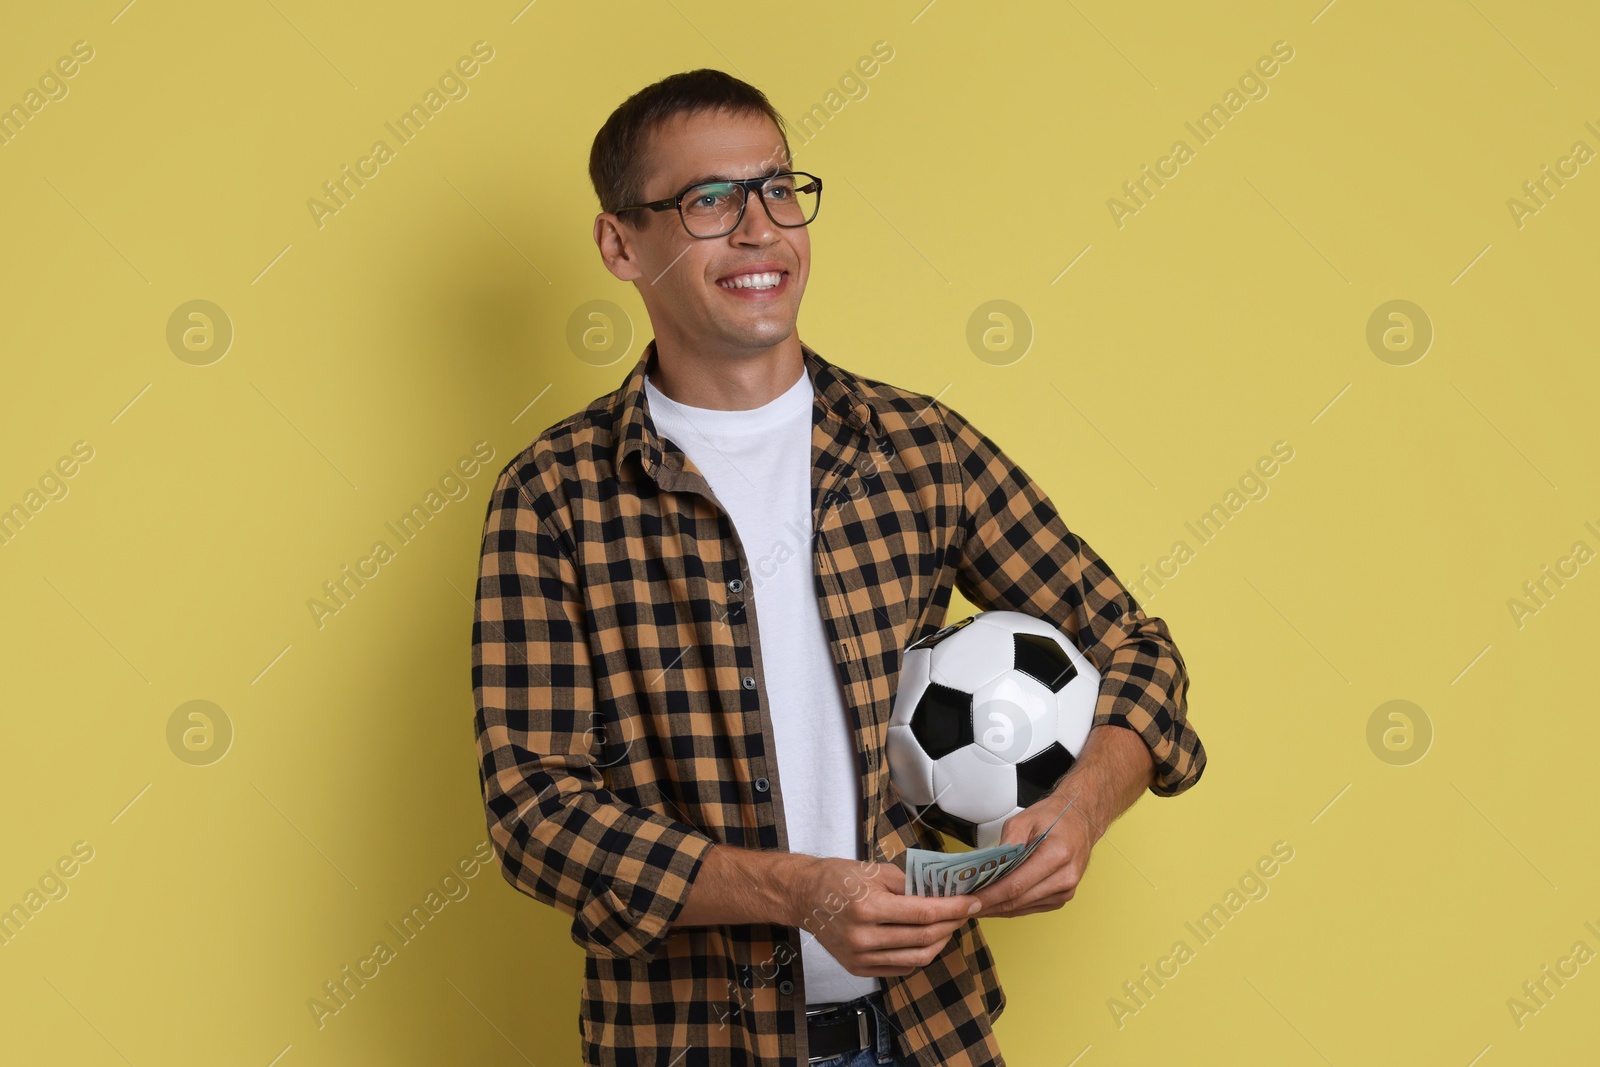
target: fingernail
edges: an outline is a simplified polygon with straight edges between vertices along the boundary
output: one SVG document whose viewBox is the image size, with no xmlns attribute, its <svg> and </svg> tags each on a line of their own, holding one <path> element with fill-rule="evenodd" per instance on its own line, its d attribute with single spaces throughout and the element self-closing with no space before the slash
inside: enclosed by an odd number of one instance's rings
<svg viewBox="0 0 1600 1067">
<path fill-rule="evenodd" d="M 968 914 L 970 916 L 979 912 L 982 907 L 982 901 L 975 900 L 969 909 Z"/>
</svg>

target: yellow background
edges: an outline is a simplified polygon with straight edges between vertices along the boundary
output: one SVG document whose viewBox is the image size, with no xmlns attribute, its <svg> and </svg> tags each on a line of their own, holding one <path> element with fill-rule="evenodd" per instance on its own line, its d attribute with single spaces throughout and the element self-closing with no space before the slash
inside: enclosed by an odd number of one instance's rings
<svg viewBox="0 0 1600 1067">
<path fill-rule="evenodd" d="M 19 902 L 78 840 L 94 855 L 0 952 L 0 1061 L 35 1064 L 564 1064 L 577 1062 L 579 956 L 561 915 L 513 892 L 489 866 L 322 1028 L 306 1005 L 486 837 L 472 738 L 469 645 L 479 534 L 492 476 L 540 430 L 616 386 L 652 334 L 634 290 L 605 273 L 592 244 L 588 147 L 610 109 L 651 80 L 700 65 L 742 74 L 797 120 L 882 40 L 894 56 L 795 147 L 797 164 L 827 181 L 800 335 L 830 361 L 940 397 L 999 440 L 1127 582 L 1186 539 L 1195 553 L 1146 607 L 1168 620 L 1193 673 L 1189 710 L 1212 762 L 1191 794 L 1141 800 L 1097 849 L 1078 898 L 1057 914 L 986 922 L 1010 1002 L 998 1029 L 1011 1064 L 1561 1064 L 1593 1059 L 1600 967 L 1592 961 L 1519 1027 L 1506 1002 L 1600 926 L 1591 669 L 1600 568 L 1590 562 L 1519 629 L 1506 602 L 1600 526 L 1594 426 L 1597 163 L 1589 164 L 1520 228 L 1505 203 L 1600 125 L 1595 10 L 1577 3 L 1108 4 L 828 3 L 778 9 L 705 3 L 216 4 L 108 1 L 10 10 L 0 42 L 0 104 L 18 100 L 79 39 L 95 54 L 0 152 L 4 374 L 0 507 L 19 503 L 79 440 L 94 454 L 0 551 L 4 693 L 0 907 Z M 320 629 L 306 603 L 482 440 L 495 459 Z M 321 229 L 306 205 L 480 39 L 495 56 Z M 1420 361 L 1392 366 L 1367 346 L 1368 317 L 1394 298 L 1422 307 L 1436 334 Z M 220 306 L 236 333 L 223 359 L 196 367 L 167 345 L 168 318 L 196 298 Z M 168 719 L 187 700 L 215 702 L 234 730 L 224 759 L 191 766 L 168 745 Z M 1424 759 L 1395 766 L 1368 746 L 1368 718 L 1396 698 L 1418 705 L 1434 733 Z M 1021 307 L 1034 336 L 1025 356 L 983 361 L 967 343 L 968 317 L 995 298 Z M 1209 145 L 1184 131 L 1281 39 L 1295 53 Z M 1281 439 L 1295 455 L 1203 548 L 1185 530 Z M 1280 840 L 1295 854 L 1209 945 L 1185 931 Z M 566 341 L 575 308 L 614 301 L 632 321 L 628 349 L 581 360 Z M 1196 156 L 1120 229 L 1106 202 L 1182 137 Z M 1195 956 L 1120 1027 L 1107 1003 L 1183 938 Z"/>
</svg>

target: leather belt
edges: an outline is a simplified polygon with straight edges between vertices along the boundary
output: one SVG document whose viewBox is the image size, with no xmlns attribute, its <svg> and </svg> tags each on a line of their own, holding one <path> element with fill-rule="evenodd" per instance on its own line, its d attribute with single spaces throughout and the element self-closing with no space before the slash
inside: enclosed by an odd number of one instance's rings
<svg viewBox="0 0 1600 1067">
<path fill-rule="evenodd" d="M 806 1011 L 809 1047 L 808 1063 L 816 1063 L 863 1049 L 876 1050 L 878 1041 L 879 1013 L 883 1007 L 880 992 L 850 1002 L 824 1005 Z"/>
</svg>

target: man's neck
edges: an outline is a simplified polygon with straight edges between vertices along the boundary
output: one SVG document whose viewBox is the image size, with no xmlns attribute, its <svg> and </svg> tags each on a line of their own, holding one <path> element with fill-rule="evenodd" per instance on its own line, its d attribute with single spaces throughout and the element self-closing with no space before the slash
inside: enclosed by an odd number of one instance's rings
<svg viewBox="0 0 1600 1067">
<path fill-rule="evenodd" d="M 793 334 L 784 342 L 754 354 L 735 357 L 723 356 L 705 357 L 686 349 L 669 348 L 664 351 L 658 340 L 649 381 L 670 399 L 687 406 L 718 410 L 747 410 L 763 406 L 790 389 L 806 371 L 799 338 Z"/>
</svg>

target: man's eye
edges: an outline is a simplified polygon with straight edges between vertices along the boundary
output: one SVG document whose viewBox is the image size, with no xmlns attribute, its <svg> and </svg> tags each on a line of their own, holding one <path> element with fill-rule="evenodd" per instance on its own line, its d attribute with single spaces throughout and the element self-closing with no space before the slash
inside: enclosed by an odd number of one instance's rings
<svg viewBox="0 0 1600 1067">
<path fill-rule="evenodd" d="M 691 203 L 697 207 L 712 207 L 727 202 L 732 195 L 733 187 L 726 185 L 703 187 L 694 197 Z"/>
</svg>

